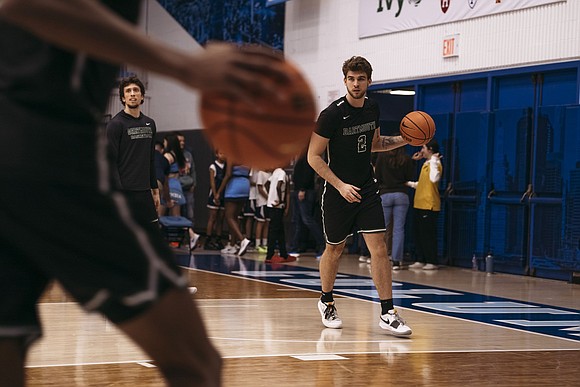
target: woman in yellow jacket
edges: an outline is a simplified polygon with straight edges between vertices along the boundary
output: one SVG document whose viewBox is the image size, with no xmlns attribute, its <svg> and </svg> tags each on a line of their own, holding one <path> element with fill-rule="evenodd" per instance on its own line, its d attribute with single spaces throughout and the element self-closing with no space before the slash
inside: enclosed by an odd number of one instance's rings
<svg viewBox="0 0 580 387">
<path fill-rule="evenodd" d="M 422 167 L 418 181 L 416 182 L 409 181 L 407 185 L 412 188 L 416 189 L 414 200 L 414 223 L 415 237 L 417 261 L 408 267 L 414 269 L 433 270 L 437 269 L 437 219 L 441 206 L 438 184 L 442 176 L 443 168 L 440 160 L 439 145 L 435 139 L 424 145 L 420 151 L 415 153 L 412 157 L 415 160 L 426 159 Z"/>
</svg>

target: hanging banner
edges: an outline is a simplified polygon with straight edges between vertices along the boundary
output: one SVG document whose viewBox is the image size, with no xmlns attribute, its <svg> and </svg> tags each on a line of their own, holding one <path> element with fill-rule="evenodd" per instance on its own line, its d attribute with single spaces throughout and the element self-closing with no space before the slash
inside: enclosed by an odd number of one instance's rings
<svg viewBox="0 0 580 387">
<path fill-rule="evenodd" d="M 552 3 L 563 2 L 568 0 L 359 0 L 359 38 L 363 38 L 418 28 L 462 20 L 534 7 Z"/>
</svg>

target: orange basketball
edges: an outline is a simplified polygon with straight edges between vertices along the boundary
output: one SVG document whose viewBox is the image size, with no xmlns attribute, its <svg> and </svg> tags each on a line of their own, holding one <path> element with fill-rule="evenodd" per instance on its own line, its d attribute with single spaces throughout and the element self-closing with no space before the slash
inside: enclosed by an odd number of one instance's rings
<svg viewBox="0 0 580 387">
<path fill-rule="evenodd" d="M 430 115 L 422 111 L 412 111 L 403 118 L 400 124 L 400 134 L 404 141 L 413 146 L 421 146 L 429 142 L 434 136 L 436 129 L 434 121 Z"/>
<path fill-rule="evenodd" d="M 310 86 L 301 74 L 292 64 L 285 61 L 281 64 L 291 79 L 289 83 L 279 87 L 279 91 L 285 98 L 281 100 L 268 96 L 258 97 L 257 102 L 250 103 L 214 93 L 204 93 L 201 98 L 201 119 L 205 127 L 204 133 L 214 147 L 226 154 L 229 162 L 245 165 L 259 169 L 266 169 L 286 166 L 307 147 L 315 123 L 316 105 Z"/>
</svg>

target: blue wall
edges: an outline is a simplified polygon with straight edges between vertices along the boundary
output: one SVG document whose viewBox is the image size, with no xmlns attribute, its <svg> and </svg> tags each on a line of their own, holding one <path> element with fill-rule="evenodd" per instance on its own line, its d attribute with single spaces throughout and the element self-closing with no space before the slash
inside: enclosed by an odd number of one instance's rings
<svg viewBox="0 0 580 387">
<path fill-rule="evenodd" d="M 565 63 L 411 82 L 401 85 L 373 85 L 373 90 L 401 87 L 416 89 L 415 108 L 431 113 L 437 125 L 436 138 L 442 146 L 444 173 L 440 188 L 444 205 L 439 218 L 439 250 L 441 263 L 469 267 L 474 252 L 480 259 L 489 252 L 493 253 L 498 271 L 534 275 L 567 280 L 573 271 L 580 271 L 580 149 L 579 62 Z M 412 233 L 407 248 L 413 250 Z"/>
</svg>

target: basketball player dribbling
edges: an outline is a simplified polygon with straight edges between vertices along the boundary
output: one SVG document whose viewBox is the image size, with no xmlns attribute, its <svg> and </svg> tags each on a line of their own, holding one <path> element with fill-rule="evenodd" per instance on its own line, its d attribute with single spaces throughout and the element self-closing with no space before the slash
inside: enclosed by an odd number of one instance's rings
<svg viewBox="0 0 580 387">
<path fill-rule="evenodd" d="M 259 49 L 240 49 L 227 44 L 215 45 L 196 53 L 182 51 L 150 38 L 134 26 L 139 15 L 140 0 L 69 0 L 0 0 L 0 143 L 10 146 L 10 152 L 0 152 L 0 177 L 7 188 L 0 191 L 0 377 L 2 386 L 21 386 L 25 384 L 24 367 L 29 346 L 42 334 L 36 303 L 50 281 L 57 280 L 86 310 L 100 312 L 113 322 L 151 357 L 170 386 L 220 386 L 221 358 L 209 340 L 198 310 L 187 288 L 187 279 L 176 264 L 159 231 L 143 225 L 132 215 L 127 196 L 109 186 L 105 130 L 98 128 L 118 72 L 118 64 L 127 63 L 168 76 L 191 88 L 222 93 L 252 101 L 261 94 L 275 98 L 277 87 L 287 85 L 288 77 L 280 68 L 279 59 Z M 39 186 L 46 200 L 35 197 Z"/>
<path fill-rule="evenodd" d="M 371 162 L 371 152 L 391 150 L 406 144 L 400 136 L 380 136 L 378 104 L 365 96 L 371 83 L 372 67 L 365 58 L 356 56 L 345 61 L 342 68 L 347 94 L 332 103 L 320 113 L 315 131 L 312 135 L 308 152 L 308 161 L 315 171 L 325 180 L 322 201 L 323 227 L 327 245 L 320 261 L 320 274 L 322 293 L 318 306 L 323 325 L 329 328 L 342 328 L 343 323 L 338 315 L 333 296 L 333 288 L 338 271 L 339 259 L 351 230 L 356 229 L 362 233 L 371 254 L 371 273 L 381 304 L 381 314 L 378 325 L 388 333 L 397 336 L 411 336 L 412 330 L 398 314 L 393 305 L 391 265 L 387 253 L 385 238 L 385 226 L 377 183 L 374 178 Z M 326 151 L 328 163 L 321 157 Z"/>
</svg>

